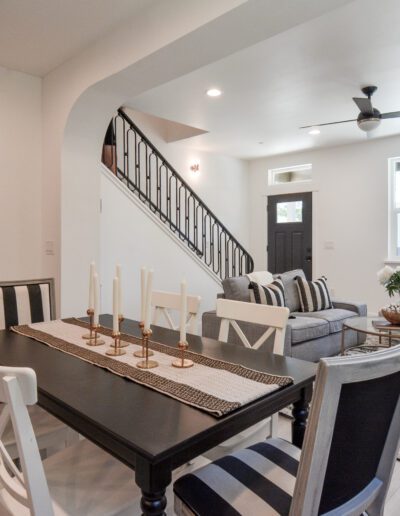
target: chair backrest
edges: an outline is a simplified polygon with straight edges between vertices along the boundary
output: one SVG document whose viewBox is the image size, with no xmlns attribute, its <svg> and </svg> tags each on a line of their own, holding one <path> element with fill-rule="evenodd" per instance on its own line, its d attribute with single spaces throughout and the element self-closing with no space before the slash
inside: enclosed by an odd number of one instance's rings
<svg viewBox="0 0 400 516">
<path fill-rule="evenodd" d="M 51 500 L 37 443 L 27 408 L 27 405 L 34 405 L 37 400 L 36 374 L 32 369 L 5 367 L 0 366 L 0 401 L 3 405 L 0 417 L 0 481 L 5 490 L 17 501 L 28 508 L 33 516 L 54 516 Z M 10 417 L 18 449 L 22 474 L 13 462 L 2 441 L 3 434 L 10 419 Z"/>
<path fill-rule="evenodd" d="M 229 328 L 231 325 L 245 347 L 257 349 L 275 333 L 273 351 L 274 353 L 283 355 L 285 334 L 286 327 L 289 314 L 288 308 L 265 305 L 253 303 L 221 299 L 217 299 L 217 304 L 216 315 L 222 319 L 220 324 L 219 339 L 221 341 L 228 342 Z M 266 330 L 256 342 L 251 344 L 236 321 L 241 321 L 268 326 Z"/>
<path fill-rule="evenodd" d="M 0 282 L 0 329 L 5 329 L 14 325 L 48 321 L 55 317 L 54 279 L 49 279 L 44 279 L 17 281 Z"/>
<path fill-rule="evenodd" d="M 319 364 L 311 411 L 308 423 L 290 512 L 291 516 L 312 516 L 320 514 L 358 516 L 366 510 L 371 515 L 383 514 L 384 503 L 399 448 L 400 430 L 400 346 L 391 349 L 365 355 L 322 359 Z"/>
<path fill-rule="evenodd" d="M 154 312 L 152 324 L 156 325 L 158 324 L 160 315 L 163 315 L 168 326 L 171 329 L 177 330 L 179 327 L 179 323 L 175 324 L 172 317 L 172 311 L 176 311 L 180 313 L 181 305 L 181 297 L 180 293 L 173 293 L 161 291 L 152 291 L 152 307 L 154 308 Z M 198 319 L 201 297 L 197 296 L 187 295 L 187 317 L 186 326 L 190 334 L 198 334 Z"/>
</svg>

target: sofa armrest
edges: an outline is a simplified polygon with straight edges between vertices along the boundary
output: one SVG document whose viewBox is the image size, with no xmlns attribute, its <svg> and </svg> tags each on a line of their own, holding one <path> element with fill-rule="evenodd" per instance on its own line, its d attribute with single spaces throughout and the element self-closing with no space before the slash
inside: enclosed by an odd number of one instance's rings
<svg viewBox="0 0 400 516">
<path fill-rule="evenodd" d="M 225 299 L 225 293 L 223 292 L 219 292 L 221 293 L 217 293 L 217 299 Z"/>
<path fill-rule="evenodd" d="M 346 301 L 336 300 L 332 300 L 333 307 L 336 308 L 343 309 L 355 312 L 360 316 L 367 316 L 367 305 L 363 303 L 350 302 Z"/>
</svg>

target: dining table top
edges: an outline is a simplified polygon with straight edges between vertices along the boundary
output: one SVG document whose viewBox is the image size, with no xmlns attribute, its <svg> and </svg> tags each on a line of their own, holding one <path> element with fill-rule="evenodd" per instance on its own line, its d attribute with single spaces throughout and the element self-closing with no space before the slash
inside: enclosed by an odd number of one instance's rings
<svg viewBox="0 0 400 516">
<path fill-rule="evenodd" d="M 222 417 L 217 417 L 73 356 L 11 331 L 0 331 L 0 364 L 7 366 L 21 366 L 33 368 L 37 374 L 38 394 L 38 404 L 134 469 L 138 456 L 153 464 L 168 460 L 172 468 L 176 467 L 221 441 L 282 408 L 285 399 L 290 403 L 293 392 L 311 385 L 316 373 L 316 364 L 255 350 L 194 335 L 187 335 L 189 350 L 218 359 L 240 364 L 259 371 L 293 377 L 293 383 L 254 401 Z M 179 332 L 153 325 L 152 340 L 177 347 Z M 122 333 L 140 336 L 138 321 L 123 320 L 121 328 Z M 112 328 L 112 316 L 102 315 L 99 322 L 104 326 Z"/>
</svg>

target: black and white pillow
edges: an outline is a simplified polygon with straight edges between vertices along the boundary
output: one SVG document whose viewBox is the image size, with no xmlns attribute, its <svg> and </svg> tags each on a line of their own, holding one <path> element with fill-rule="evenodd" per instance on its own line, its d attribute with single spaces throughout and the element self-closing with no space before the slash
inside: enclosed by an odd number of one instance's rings
<svg viewBox="0 0 400 516">
<path fill-rule="evenodd" d="M 301 312 L 313 312 L 332 308 L 333 307 L 329 293 L 326 277 L 323 276 L 315 281 L 308 281 L 298 275 L 295 279 L 299 295 L 301 308 Z"/>
<path fill-rule="evenodd" d="M 280 279 L 276 279 L 271 283 L 267 285 L 262 285 L 258 283 L 254 282 L 250 282 L 249 286 L 250 292 L 250 299 L 253 303 L 269 305 L 274 306 L 285 306 L 285 300 L 284 287 L 283 283 Z"/>
</svg>

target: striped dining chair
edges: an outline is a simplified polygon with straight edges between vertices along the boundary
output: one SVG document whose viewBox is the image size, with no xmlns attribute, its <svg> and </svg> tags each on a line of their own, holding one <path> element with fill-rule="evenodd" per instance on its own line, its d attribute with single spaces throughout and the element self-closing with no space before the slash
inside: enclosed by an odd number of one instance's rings
<svg viewBox="0 0 400 516">
<path fill-rule="evenodd" d="M 178 516 L 252 516 L 256 514 L 295 516 L 359 516 L 365 512 L 370 516 L 382 515 L 400 443 L 400 346 L 375 353 L 320 359 L 311 409 L 302 451 L 283 439 L 268 439 L 224 457 L 176 481 L 174 485 L 175 499 L 175 511 Z"/>
<path fill-rule="evenodd" d="M 20 281 L 0 282 L 0 329 L 7 329 L 11 326 L 38 322 L 49 321 L 55 317 L 54 279 L 44 279 Z"/>
<path fill-rule="evenodd" d="M 55 305 L 54 282 L 52 278 L 44 279 L 0 282 L 0 330 L 8 329 L 12 326 L 17 325 L 49 321 L 55 318 Z M 29 411 L 39 448 L 48 455 L 57 450 L 78 440 L 78 434 L 53 416 L 36 405 L 29 407 Z M 7 448 L 9 455 L 13 458 L 18 458 L 18 450 L 14 434 L 9 423 L 3 435 L 3 443 Z"/>
</svg>

